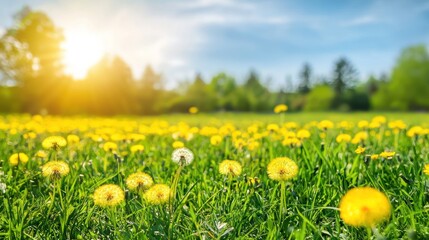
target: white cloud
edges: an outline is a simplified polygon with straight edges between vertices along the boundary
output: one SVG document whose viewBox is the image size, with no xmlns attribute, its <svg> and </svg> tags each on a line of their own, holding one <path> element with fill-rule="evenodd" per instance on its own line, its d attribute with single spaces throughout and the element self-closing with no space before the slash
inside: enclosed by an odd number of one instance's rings
<svg viewBox="0 0 429 240">
<path fill-rule="evenodd" d="M 363 15 L 345 22 L 341 25 L 348 27 L 349 26 L 358 26 L 370 24 L 380 21 L 377 18 L 371 15 Z"/>
</svg>

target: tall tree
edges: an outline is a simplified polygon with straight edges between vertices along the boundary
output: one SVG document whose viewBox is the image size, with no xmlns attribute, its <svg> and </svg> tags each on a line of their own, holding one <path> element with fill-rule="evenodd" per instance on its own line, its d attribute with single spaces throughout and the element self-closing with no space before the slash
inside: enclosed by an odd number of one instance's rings
<svg viewBox="0 0 429 240">
<path fill-rule="evenodd" d="M 337 61 L 335 63 L 334 72 L 332 82 L 332 86 L 335 93 L 335 97 L 333 101 L 333 107 L 336 108 L 340 107 L 344 104 L 345 100 L 344 93 L 345 95 L 345 90 L 352 86 L 356 82 L 357 78 L 357 72 L 350 62 L 346 58 L 342 57 Z"/>
<path fill-rule="evenodd" d="M 391 99 L 392 108 L 404 110 L 410 109 L 413 110 L 429 109 L 429 99 L 427 95 L 429 92 L 429 53 L 424 45 L 415 45 L 407 48 L 403 50 L 392 72 L 391 81 L 389 85 L 389 91 Z"/>
<path fill-rule="evenodd" d="M 103 115 L 128 114 L 136 112 L 136 97 L 133 90 L 135 83 L 132 76 L 132 71 L 125 61 L 118 56 L 104 56 L 98 63 L 89 70 L 86 80 L 89 87 L 89 112 Z"/>
<path fill-rule="evenodd" d="M 210 90 L 216 97 L 217 107 L 221 110 L 232 110 L 234 93 L 236 91 L 237 85 L 235 79 L 231 76 L 223 72 L 216 74 L 212 79 L 209 85 Z"/>
<path fill-rule="evenodd" d="M 147 65 L 144 70 L 143 74 L 138 83 L 139 87 L 138 88 L 138 93 L 140 105 L 140 112 L 144 114 L 155 114 L 158 110 L 163 91 L 163 85 L 162 78 L 161 74 L 156 73 L 150 65 Z"/>
<path fill-rule="evenodd" d="M 45 13 L 38 11 L 34 11 L 26 6 L 14 16 L 15 24 L 5 32 L 0 41 L 0 48 L 2 51 L 0 69 L 5 76 L 14 80 L 19 89 L 20 97 L 23 101 L 23 110 L 34 113 L 45 109 L 51 112 L 57 112 L 58 108 L 57 103 L 62 94 L 63 85 L 65 80 L 63 73 L 61 44 L 64 39 L 62 32 Z"/>
<path fill-rule="evenodd" d="M 309 63 L 304 63 L 302 70 L 301 70 L 299 75 L 300 81 L 298 89 L 298 92 L 305 94 L 309 92 L 310 90 L 312 73 L 312 69 Z"/>
</svg>

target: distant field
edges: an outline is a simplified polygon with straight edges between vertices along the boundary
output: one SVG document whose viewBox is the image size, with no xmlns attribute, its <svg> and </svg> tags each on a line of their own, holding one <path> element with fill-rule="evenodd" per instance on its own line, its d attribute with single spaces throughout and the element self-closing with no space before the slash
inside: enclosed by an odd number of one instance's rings
<svg viewBox="0 0 429 240">
<path fill-rule="evenodd" d="M 283 115 L 218 113 L 220 114 L 184 114 L 150 117 L 49 117 L 22 115 L 0 115 L 0 238 L 9 239 L 382 239 L 429 239 L 429 114 L 411 113 L 287 113 Z"/>
</svg>

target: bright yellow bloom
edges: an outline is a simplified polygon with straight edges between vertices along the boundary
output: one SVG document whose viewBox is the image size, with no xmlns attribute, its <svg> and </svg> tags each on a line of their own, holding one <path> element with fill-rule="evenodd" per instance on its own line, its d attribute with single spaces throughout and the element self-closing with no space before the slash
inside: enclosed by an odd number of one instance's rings
<svg viewBox="0 0 429 240">
<path fill-rule="evenodd" d="M 67 142 L 65 138 L 61 136 L 51 136 L 46 138 L 45 138 L 42 143 L 43 148 L 48 149 L 52 149 L 57 150 L 61 147 L 63 147 L 67 145 Z"/>
<path fill-rule="evenodd" d="M 222 136 L 218 135 L 215 135 L 211 137 L 210 140 L 211 145 L 215 145 L 215 146 L 220 144 L 222 141 Z"/>
<path fill-rule="evenodd" d="M 318 128 L 322 130 L 326 130 L 334 127 L 334 123 L 332 121 L 326 120 L 322 120 L 324 121 L 319 122 L 317 126 L 318 126 Z"/>
<path fill-rule="evenodd" d="M 247 145 L 247 147 L 249 151 L 253 151 L 257 149 L 260 145 L 261 144 L 257 141 L 253 139 L 249 140 L 249 141 Z"/>
<path fill-rule="evenodd" d="M 25 153 L 19 152 L 21 153 L 16 153 L 12 154 L 9 158 L 9 162 L 12 166 L 16 166 L 20 163 L 24 163 L 24 164 L 28 162 L 29 158 Z"/>
<path fill-rule="evenodd" d="M 80 140 L 79 136 L 72 134 L 71 134 L 67 136 L 67 141 L 70 145 L 77 144 L 78 144 Z"/>
<path fill-rule="evenodd" d="M 346 224 L 357 227 L 373 227 L 377 224 L 389 218 L 391 211 L 391 206 L 389 201 L 385 194 L 373 188 L 369 187 L 360 187 L 349 190 L 342 198 L 339 205 L 340 213 L 340 217 Z"/>
<path fill-rule="evenodd" d="M 383 158 L 389 159 L 393 158 L 393 157 L 395 154 L 395 152 L 388 151 L 384 151 L 378 155 Z"/>
<path fill-rule="evenodd" d="M 219 172 L 224 175 L 227 175 L 236 176 L 240 175 L 242 171 L 242 167 L 240 163 L 236 161 L 232 160 L 223 160 L 219 165 Z"/>
<path fill-rule="evenodd" d="M 171 191 L 170 187 L 164 184 L 155 184 L 145 192 L 144 197 L 144 198 L 147 202 L 151 204 L 156 205 L 162 204 L 168 202 L 171 196 Z"/>
<path fill-rule="evenodd" d="M 369 126 L 369 122 L 365 120 L 362 120 L 358 122 L 358 127 L 361 128 L 367 128 Z"/>
<path fill-rule="evenodd" d="M 134 173 L 129 176 L 126 180 L 126 184 L 128 188 L 129 189 L 133 191 L 142 191 L 146 190 L 152 186 L 153 184 L 153 180 L 151 176 L 145 173 L 139 172 L 138 173 Z"/>
<path fill-rule="evenodd" d="M 371 157 L 371 160 L 376 160 L 380 157 L 379 156 L 378 154 L 373 154 L 369 157 Z"/>
<path fill-rule="evenodd" d="M 282 141 L 282 145 L 286 146 L 297 147 L 301 146 L 301 141 L 297 138 L 287 138 Z"/>
<path fill-rule="evenodd" d="M 125 195 L 123 190 L 118 185 L 112 184 L 106 184 L 101 186 L 96 189 L 93 195 L 94 203 L 99 206 L 104 207 L 112 207 L 117 205 L 123 202 L 125 198 Z"/>
<path fill-rule="evenodd" d="M 142 152 L 144 150 L 144 146 L 140 144 L 136 144 L 138 145 L 134 145 L 130 147 L 130 151 L 133 153 L 138 152 Z"/>
<path fill-rule="evenodd" d="M 103 147 L 104 151 L 108 152 L 112 152 L 118 149 L 118 147 L 116 143 L 112 142 L 107 142 L 103 144 Z"/>
<path fill-rule="evenodd" d="M 172 146 L 174 147 L 172 148 L 178 149 L 179 148 L 183 148 L 184 147 L 184 143 L 180 141 L 176 141 L 174 142 L 173 142 Z"/>
<path fill-rule="evenodd" d="M 275 124 L 271 123 L 273 124 L 268 124 L 267 126 L 267 130 L 273 132 L 275 132 L 279 130 L 279 126 L 276 124 Z"/>
<path fill-rule="evenodd" d="M 70 170 L 70 169 L 67 163 L 63 161 L 50 161 L 42 166 L 42 174 L 44 177 L 48 177 L 52 179 L 53 180 L 59 179 L 69 174 Z"/>
<path fill-rule="evenodd" d="M 365 152 L 365 148 L 361 146 L 358 146 L 358 147 L 355 151 L 356 154 L 361 154 Z"/>
<path fill-rule="evenodd" d="M 267 172 L 270 179 L 280 181 L 285 181 L 291 179 L 297 175 L 298 173 L 298 167 L 296 163 L 292 160 L 286 157 L 279 157 L 281 158 L 276 158 L 270 161 L 270 162 L 267 167 Z"/>
<path fill-rule="evenodd" d="M 39 150 L 36 154 L 35 156 L 41 158 L 46 158 L 47 157 L 47 153 L 43 150 Z"/>
<path fill-rule="evenodd" d="M 188 111 L 190 112 L 188 113 L 194 114 L 198 113 L 199 109 L 197 107 L 193 106 L 194 107 L 190 107 Z"/>
<path fill-rule="evenodd" d="M 397 121 L 392 121 L 388 123 L 388 127 L 392 129 L 401 130 L 402 130 L 406 128 L 406 124 L 401 120 L 395 120 Z"/>
<path fill-rule="evenodd" d="M 423 134 L 424 130 L 421 126 L 415 126 L 411 128 L 407 131 L 407 136 L 410 137 L 415 137 Z"/>
<path fill-rule="evenodd" d="M 426 164 L 423 171 L 426 175 L 429 175 L 429 164 Z"/>
<path fill-rule="evenodd" d="M 351 141 L 351 136 L 348 134 L 340 134 L 336 137 L 336 141 L 339 143 L 340 143 L 344 142 L 347 143 Z"/>
<path fill-rule="evenodd" d="M 300 139 L 305 139 L 310 138 L 311 135 L 309 131 L 305 129 L 302 129 L 297 132 L 297 137 Z"/>
<path fill-rule="evenodd" d="M 288 106 L 284 104 L 279 104 L 275 106 L 274 111 L 276 113 L 286 112 L 288 110 Z"/>
<path fill-rule="evenodd" d="M 352 140 L 353 145 L 354 144 L 358 144 L 362 142 L 368 138 L 368 133 L 364 131 L 363 131 L 356 133 Z"/>
<path fill-rule="evenodd" d="M 26 133 L 23 135 L 24 139 L 35 139 L 37 136 L 37 134 L 33 132 L 30 132 Z"/>
<path fill-rule="evenodd" d="M 260 182 L 259 178 L 255 177 L 248 177 L 247 179 L 247 183 L 250 185 L 255 185 L 260 183 Z"/>
<path fill-rule="evenodd" d="M 376 122 L 380 124 L 382 124 L 386 123 L 387 119 L 386 121 L 386 117 L 382 116 L 377 116 L 373 118 L 372 121 L 372 122 Z"/>
</svg>

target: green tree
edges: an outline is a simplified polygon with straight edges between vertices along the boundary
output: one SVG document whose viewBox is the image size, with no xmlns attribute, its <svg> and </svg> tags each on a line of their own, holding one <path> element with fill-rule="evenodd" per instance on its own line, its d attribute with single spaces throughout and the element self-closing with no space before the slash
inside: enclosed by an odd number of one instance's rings
<svg viewBox="0 0 429 240">
<path fill-rule="evenodd" d="M 143 73 L 143 74 L 138 83 L 138 92 L 140 107 L 140 112 L 144 114 L 153 114 L 158 112 L 160 107 L 161 100 L 163 96 L 163 85 L 162 76 L 154 71 L 150 65 L 147 65 Z"/>
<path fill-rule="evenodd" d="M 333 108 L 343 108 L 345 99 L 344 98 L 344 93 L 348 88 L 353 86 L 357 79 L 357 73 L 355 69 L 347 58 L 342 57 L 335 62 L 335 64 L 332 82 L 332 86 L 335 93 L 335 97 L 333 101 Z"/>
<path fill-rule="evenodd" d="M 14 81 L 18 88 L 19 96 L 22 101 L 24 111 L 35 113 L 45 109 L 52 113 L 60 111 L 58 104 L 59 100 L 63 93 L 64 85 L 67 81 L 63 74 L 61 43 L 64 39 L 62 32 L 45 13 L 38 11 L 34 11 L 27 7 L 25 7 L 14 16 L 15 23 L 12 27 L 6 30 L 0 41 L 0 70 L 4 76 Z"/>
<path fill-rule="evenodd" d="M 89 70 L 86 80 L 88 85 L 88 91 L 89 113 L 104 115 L 125 114 L 136 113 L 136 97 L 133 90 L 135 87 L 135 83 L 132 76 L 132 71 L 125 61 L 124 61 L 118 56 L 104 56 L 98 63 Z"/>
<path fill-rule="evenodd" d="M 402 110 L 416 110 L 429 109 L 429 99 L 427 95 L 429 92 L 429 55 L 425 45 L 416 45 L 404 49 L 400 55 L 392 72 L 391 79 L 389 86 L 388 92 L 391 104 L 391 108 Z"/>
<path fill-rule="evenodd" d="M 312 90 L 307 96 L 306 100 L 306 104 L 304 108 L 305 111 L 325 111 L 329 110 L 331 106 L 335 96 L 335 93 L 330 86 L 326 85 L 317 85 L 319 86 L 315 86 Z"/>
<path fill-rule="evenodd" d="M 223 72 L 221 72 L 212 77 L 212 79 L 208 87 L 209 87 L 210 91 L 216 96 L 216 101 L 217 105 L 216 107 L 220 110 L 232 110 L 234 105 L 233 101 L 234 95 L 237 89 L 237 85 L 235 79 L 235 78 Z"/>
<path fill-rule="evenodd" d="M 304 94 L 306 94 L 311 90 L 310 85 L 311 85 L 312 69 L 309 63 L 304 63 L 302 70 L 301 70 L 299 75 L 300 81 L 298 88 L 298 92 Z"/>
</svg>

